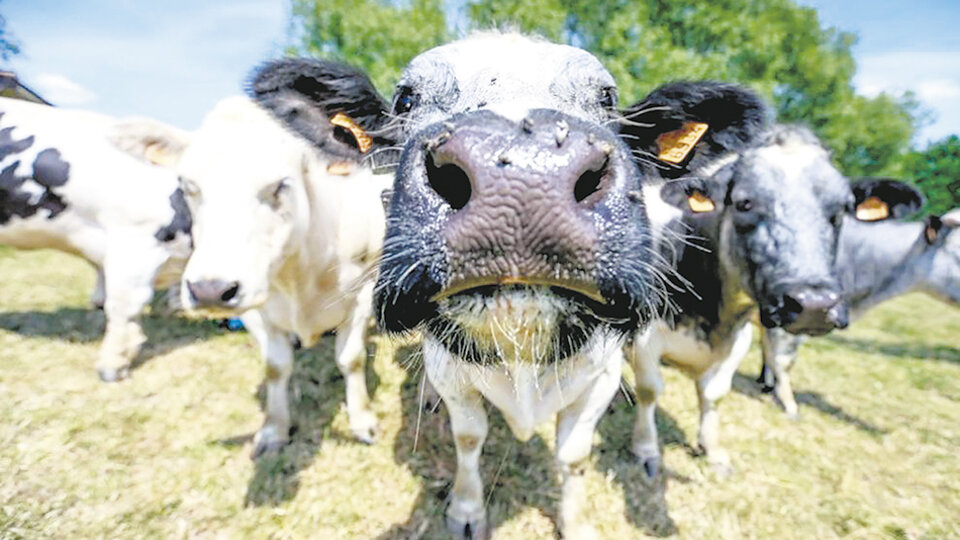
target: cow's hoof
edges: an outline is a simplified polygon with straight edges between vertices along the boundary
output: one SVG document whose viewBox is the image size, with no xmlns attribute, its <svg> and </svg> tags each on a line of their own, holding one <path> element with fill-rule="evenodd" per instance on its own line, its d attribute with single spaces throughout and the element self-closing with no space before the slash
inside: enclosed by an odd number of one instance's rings
<svg viewBox="0 0 960 540">
<path fill-rule="evenodd" d="M 369 445 L 375 444 L 380 434 L 379 426 L 375 424 L 371 426 L 356 428 L 352 428 L 353 434 L 357 441 Z"/>
<path fill-rule="evenodd" d="M 486 516 L 482 514 L 479 518 L 462 520 L 446 515 L 446 527 L 455 540 L 485 540 L 489 538 L 489 530 L 487 524 Z"/>
<path fill-rule="evenodd" d="M 659 476 L 661 463 L 660 456 L 649 456 L 644 458 L 640 458 L 641 463 L 645 472 L 647 479 L 652 480 Z"/>
<path fill-rule="evenodd" d="M 277 436 L 276 430 L 265 427 L 260 430 L 256 435 L 254 439 L 254 444 L 250 454 L 251 459 L 255 460 L 264 456 L 278 453 L 284 447 L 289 443 L 289 438 Z"/>
<path fill-rule="evenodd" d="M 120 368 L 98 368 L 97 371 L 99 378 L 104 382 L 117 382 L 127 378 L 129 375 L 129 367 L 125 366 Z"/>
<path fill-rule="evenodd" d="M 729 459 L 726 455 L 713 457 L 708 456 L 708 463 L 716 475 L 721 478 L 727 478 L 733 475 L 735 470 Z"/>
</svg>

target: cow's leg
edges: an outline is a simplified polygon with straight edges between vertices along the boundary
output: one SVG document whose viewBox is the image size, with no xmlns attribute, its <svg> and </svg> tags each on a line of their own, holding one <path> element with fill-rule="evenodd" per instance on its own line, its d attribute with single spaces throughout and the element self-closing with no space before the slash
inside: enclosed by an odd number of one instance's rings
<svg viewBox="0 0 960 540">
<path fill-rule="evenodd" d="M 634 373 L 635 381 L 636 407 L 631 449 L 641 463 L 648 478 L 654 478 L 659 470 L 661 460 L 655 419 L 656 401 L 664 388 L 660 370 L 660 359 L 662 352 L 661 337 L 655 329 L 650 329 L 639 334 L 624 348 Z"/>
<path fill-rule="evenodd" d="M 586 501 L 585 472 L 587 467 L 596 425 L 606 410 L 619 388 L 623 358 L 619 347 L 606 362 L 606 369 L 599 374 L 592 387 L 574 402 L 559 412 L 557 420 L 557 458 L 561 479 L 561 506 L 559 515 L 560 529 L 564 538 L 576 539 L 585 538 L 594 538 L 598 535 L 586 518 L 583 507 Z"/>
<path fill-rule="evenodd" d="M 357 297 L 356 304 L 347 320 L 337 329 L 336 344 L 336 362 L 346 382 L 346 400 L 349 421 L 352 433 L 360 441 L 371 445 L 375 441 L 378 431 L 377 418 L 370 406 L 370 401 L 365 376 L 366 356 L 366 328 L 372 308 L 372 291 L 375 283 L 371 282 L 362 287 Z"/>
<path fill-rule="evenodd" d="M 700 424 L 698 442 L 708 461 L 719 472 L 726 475 L 733 471 L 728 452 L 719 444 L 719 417 L 716 407 L 716 402 L 730 391 L 735 373 L 747 352 L 751 343 L 752 325 L 747 323 L 738 332 L 727 356 L 697 378 L 696 383 L 700 408 Z"/>
<path fill-rule="evenodd" d="M 455 538 L 476 539 L 489 537 L 483 498 L 483 486 L 480 474 L 480 455 L 488 430 L 488 423 L 480 392 L 470 384 L 467 377 L 458 368 L 459 361 L 452 357 L 444 348 L 428 336 L 423 343 L 424 365 L 431 383 L 441 397 L 449 414 L 457 454 L 457 467 L 449 504 L 446 510 L 446 526 Z"/>
<path fill-rule="evenodd" d="M 795 361 L 798 347 L 803 341 L 802 337 L 792 335 L 781 329 L 762 329 L 762 347 L 764 367 L 764 383 L 772 382 L 772 390 L 776 399 L 790 418 L 795 419 L 799 417 L 797 404 L 792 389 L 791 380 L 789 371 Z"/>
<path fill-rule="evenodd" d="M 105 300 L 104 307 L 106 326 L 96 371 L 104 382 L 118 381 L 128 376 L 130 363 L 135 359 L 145 339 L 139 320 L 140 314 L 153 296 L 153 281 L 158 269 L 166 258 L 166 254 L 160 249 L 144 249 L 136 247 L 143 245 L 150 246 L 151 240 L 135 239 L 114 245 L 108 252 L 103 267 Z"/>
<path fill-rule="evenodd" d="M 266 453 L 277 451 L 288 443 L 291 423 L 289 407 L 288 386 L 293 364 L 293 352 L 288 333 L 270 324 L 258 310 L 245 312 L 241 318 L 245 327 L 258 344 L 266 364 L 265 383 L 266 391 L 265 422 L 254 438 L 254 446 L 250 457 L 256 458 Z"/>
<path fill-rule="evenodd" d="M 95 266 L 96 276 L 96 280 L 95 287 L 90 298 L 90 304 L 96 309 L 102 310 L 105 306 L 106 293 L 105 288 L 106 288 L 104 272 L 102 268 L 103 267 Z"/>
</svg>

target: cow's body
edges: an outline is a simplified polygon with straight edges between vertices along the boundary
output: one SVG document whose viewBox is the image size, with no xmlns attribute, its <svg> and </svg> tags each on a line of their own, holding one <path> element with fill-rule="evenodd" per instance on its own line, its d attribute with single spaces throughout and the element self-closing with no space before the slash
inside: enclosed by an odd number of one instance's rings
<svg viewBox="0 0 960 540">
<path fill-rule="evenodd" d="M 23 249 L 53 248 L 83 257 L 98 269 L 98 284 L 92 301 L 103 305 L 108 323 L 97 366 L 100 376 L 107 381 L 124 377 L 144 338 L 136 318 L 151 298 L 154 287 L 163 288 L 177 282 L 189 252 L 189 217 L 182 203 L 175 176 L 163 168 L 136 159 L 120 151 L 109 141 L 119 122 L 115 119 L 88 112 L 58 109 L 0 97 L 0 243 Z"/>
<path fill-rule="evenodd" d="M 632 449 L 652 476 L 658 469 L 660 456 L 654 417 L 656 397 L 662 392 L 661 360 L 680 369 L 695 381 L 700 409 L 699 443 L 711 465 L 725 473 L 731 469 L 729 456 L 719 443 L 719 418 L 715 403 L 729 392 L 735 372 L 750 347 L 752 331 L 751 318 L 758 309 L 764 326 L 784 329 L 793 333 L 819 334 L 846 325 L 846 311 L 835 267 L 837 241 L 843 220 L 868 197 L 854 190 L 830 163 L 829 155 L 809 130 L 789 126 L 774 126 L 763 143 L 698 171 L 703 183 L 698 178 L 663 187 L 662 196 L 673 208 L 673 216 L 668 212 L 659 243 L 662 255 L 672 261 L 682 284 L 672 296 L 677 312 L 636 335 L 626 350 L 636 376 L 637 408 Z M 880 188 L 877 197 L 889 197 L 889 208 L 920 205 L 919 193 L 889 181 Z"/>
<path fill-rule="evenodd" d="M 281 447 L 289 440 L 290 420 L 287 388 L 294 358 L 289 334 L 294 333 L 306 347 L 313 344 L 326 332 L 336 330 L 336 360 L 346 379 L 349 422 L 358 439 L 372 441 L 377 424 L 369 405 L 364 373 L 366 327 L 371 313 L 374 263 L 379 253 L 384 227 L 384 214 L 380 194 L 391 180 L 353 162 L 336 164 L 328 155 L 316 151 L 303 139 L 285 129 L 277 119 L 244 96 L 221 101 L 176 156 L 176 166 L 193 218 L 194 251 L 184 272 L 181 294 L 183 307 L 242 313 L 245 324 L 259 345 L 267 366 L 266 420 L 255 441 L 254 456 Z"/>
<path fill-rule="evenodd" d="M 908 222 L 888 221 L 876 223 L 864 223 L 850 217 L 845 220 L 838 247 L 837 267 L 844 296 L 849 304 L 852 319 L 856 319 L 878 304 L 898 296 L 913 292 L 923 292 L 937 299 L 953 305 L 960 305 L 960 234 L 956 230 L 960 225 L 960 210 L 954 210 L 942 217 L 931 217 L 925 222 Z M 763 370 L 760 380 L 766 391 L 772 391 L 788 415 L 795 417 L 798 412 L 791 386 L 789 370 L 795 361 L 798 349 L 806 339 L 802 336 L 792 335 L 775 328 L 762 328 Z"/>
</svg>

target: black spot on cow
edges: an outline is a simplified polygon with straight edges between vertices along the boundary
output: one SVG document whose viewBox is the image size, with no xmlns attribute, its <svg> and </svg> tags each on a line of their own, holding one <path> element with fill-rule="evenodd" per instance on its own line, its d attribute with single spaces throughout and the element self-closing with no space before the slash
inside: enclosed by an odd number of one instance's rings
<svg viewBox="0 0 960 540">
<path fill-rule="evenodd" d="M 7 156 L 20 153 L 32 146 L 34 139 L 32 135 L 17 141 L 13 140 L 12 133 L 15 127 L 8 127 L 0 130 L 0 160 L 4 160 Z M 3 113 L 0 113 L 1 118 Z"/>
<path fill-rule="evenodd" d="M 60 151 L 52 148 L 48 148 L 40 152 L 35 159 L 33 165 L 33 177 L 36 182 L 48 188 L 58 186 L 63 186 L 67 181 L 69 177 L 69 165 L 66 161 L 62 160 Z"/>
<path fill-rule="evenodd" d="M 47 219 L 54 218 L 67 208 L 67 204 L 61 196 L 53 191 L 53 188 L 63 186 L 69 178 L 69 163 L 63 160 L 59 151 L 50 147 L 38 153 L 34 160 L 30 176 L 18 176 L 16 172 L 22 161 L 17 160 L 4 168 L 0 174 L 0 225 L 4 224 L 14 217 L 27 218 L 32 216 L 40 210 L 47 210 Z M 0 129 L 0 154 L 7 156 L 16 153 L 21 153 L 33 144 L 33 136 L 14 142 L 10 134 L 13 128 Z M 24 184 L 30 179 L 42 190 L 38 191 L 24 189 Z"/>
<path fill-rule="evenodd" d="M 157 240 L 161 242 L 169 242 L 175 240 L 178 231 L 189 235 L 192 224 L 192 217 L 181 189 L 177 188 L 171 195 L 169 199 L 174 212 L 174 216 L 170 223 L 160 228 L 154 235 Z"/>
</svg>

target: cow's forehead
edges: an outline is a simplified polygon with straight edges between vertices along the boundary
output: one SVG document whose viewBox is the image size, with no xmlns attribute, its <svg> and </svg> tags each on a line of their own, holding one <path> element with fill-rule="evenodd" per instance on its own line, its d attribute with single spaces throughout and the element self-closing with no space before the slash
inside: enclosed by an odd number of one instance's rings
<svg viewBox="0 0 960 540">
<path fill-rule="evenodd" d="M 808 138 L 806 133 L 793 133 L 775 138 L 768 143 L 747 153 L 745 159 L 749 173 L 741 176 L 741 180 L 746 180 L 750 184 L 763 186 L 765 190 L 791 197 L 806 195 L 824 202 L 843 199 L 849 196 L 850 191 L 847 181 L 831 163 L 829 154 L 811 134 Z"/>
<path fill-rule="evenodd" d="M 605 113 L 598 105 L 602 90 L 616 87 L 614 79 L 595 56 L 584 50 L 521 35 L 489 32 L 477 34 L 468 38 L 432 49 L 415 57 L 405 70 L 399 85 L 409 85 L 422 95 L 428 106 L 436 106 L 438 113 L 451 114 L 478 109 L 490 109 L 512 117 L 534 108 L 553 108 L 591 120 L 601 119 Z"/>
<path fill-rule="evenodd" d="M 223 188 L 235 193 L 257 190 L 268 184 L 298 172 L 302 167 L 302 157 L 305 151 L 305 143 L 287 131 L 264 110 L 246 98 L 238 97 L 222 101 L 204 120 L 201 126 L 194 134 L 178 165 L 178 173 L 207 189 Z"/>
</svg>

